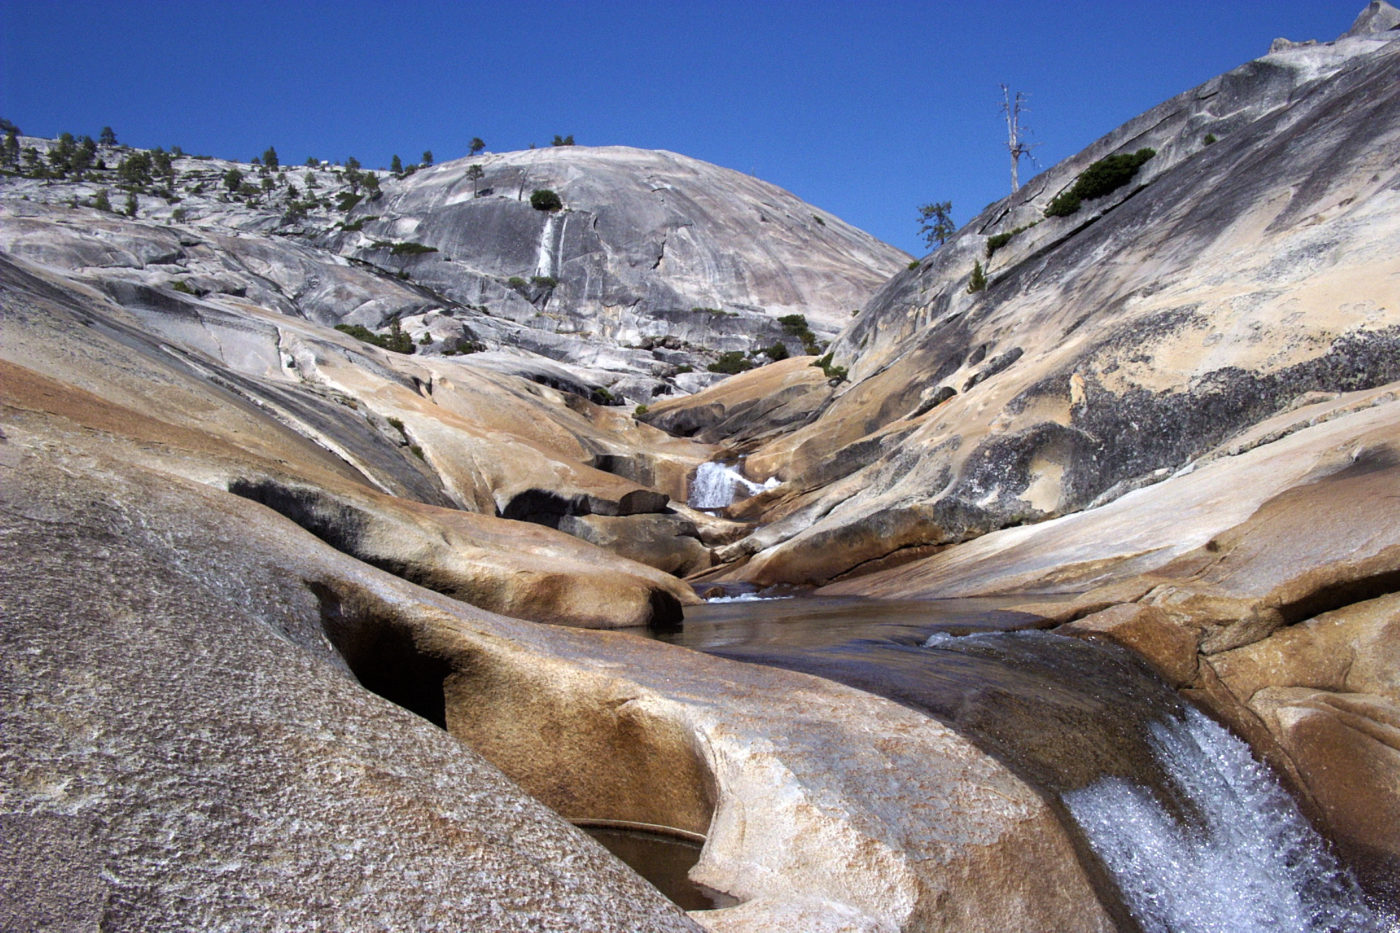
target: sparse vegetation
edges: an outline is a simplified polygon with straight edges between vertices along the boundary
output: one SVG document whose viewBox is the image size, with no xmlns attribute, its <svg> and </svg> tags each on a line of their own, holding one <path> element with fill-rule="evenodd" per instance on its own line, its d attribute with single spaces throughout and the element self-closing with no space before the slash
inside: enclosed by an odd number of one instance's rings
<svg viewBox="0 0 1400 933">
<path fill-rule="evenodd" d="M 911 271 L 918 269 L 921 263 L 921 260 L 916 259 L 909 262 L 906 268 Z"/>
<path fill-rule="evenodd" d="M 986 257 L 990 259 L 997 251 L 1006 245 L 1018 234 L 1036 225 L 1039 221 L 1034 222 L 1016 227 L 1012 230 L 990 236 L 987 241 L 985 249 Z"/>
<path fill-rule="evenodd" d="M 396 256 L 405 256 L 418 255 L 437 252 L 437 248 L 416 242 L 406 242 L 394 243 L 390 248 L 391 255 Z"/>
<path fill-rule="evenodd" d="M 530 203 L 533 208 L 540 211 L 551 212 L 560 210 L 564 207 L 561 198 L 557 193 L 549 189 L 535 189 L 530 196 Z"/>
<path fill-rule="evenodd" d="M 361 325 L 353 324 L 337 324 L 335 329 L 345 333 L 361 341 L 384 349 L 403 354 L 412 354 L 414 350 L 414 345 L 410 337 L 402 332 L 399 322 L 395 321 L 391 326 L 391 331 L 389 335 L 378 334 Z"/>
<path fill-rule="evenodd" d="M 833 354 L 829 352 L 815 361 L 810 365 L 820 368 L 828 380 L 833 384 L 838 384 L 846 379 L 848 374 L 848 368 L 832 364 Z"/>
<path fill-rule="evenodd" d="M 634 418 L 640 418 L 644 416 L 648 413 L 649 409 L 646 404 L 637 404 L 634 410 Z"/>
<path fill-rule="evenodd" d="M 447 347 L 442 351 L 444 356 L 465 355 L 485 351 L 487 348 L 485 344 L 477 340 L 463 337 L 456 339 L 451 346 Z"/>
<path fill-rule="evenodd" d="M 1141 166 L 1156 154 L 1152 148 L 1142 148 L 1133 153 L 1122 153 L 1111 155 L 1092 164 L 1078 177 L 1072 186 L 1054 197 L 1044 211 L 1047 217 L 1070 216 L 1080 209 L 1082 201 L 1099 198 L 1127 184 L 1137 173 Z"/>
<path fill-rule="evenodd" d="M 802 341 L 804 352 L 810 355 L 816 355 L 822 349 L 815 335 L 810 329 L 804 314 L 791 314 L 779 317 L 778 321 L 786 334 L 796 337 Z"/>
<path fill-rule="evenodd" d="M 973 270 L 971 274 L 967 288 L 968 293 L 977 293 L 985 290 L 988 284 L 987 279 L 979 261 L 975 261 Z"/>
<path fill-rule="evenodd" d="M 942 245 L 957 230 L 951 217 L 952 201 L 929 203 L 918 207 L 920 226 L 919 234 L 925 238 L 926 245 L 931 248 Z"/>
<path fill-rule="evenodd" d="M 708 371 L 725 374 L 736 374 L 753 369 L 756 365 L 740 351 L 725 351 L 719 355 L 718 359 L 707 366 Z"/>
<path fill-rule="evenodd" d="M 543 288 L 555 288 L 558 284 L 558 280 L 552 276 L 532 276 L 530 280 L 532 285 Z"/>
<path fill-rule="evenodd" d="M 786 346 L 780 342 L 774 342 L 773 344 L 762 349 L 761 352 L 766 355 L 774 362 L 789 358 L 789 352 Z"/>
<path fill-rule="evenodd" d="M 350 223 L 345 223 L 341 225 L 342 229 L 347 232 L 358 232 L 362 230 L 365 224 L 375 221 L 379 219 L 379 215 L 365 215 Z"/>
</svg>

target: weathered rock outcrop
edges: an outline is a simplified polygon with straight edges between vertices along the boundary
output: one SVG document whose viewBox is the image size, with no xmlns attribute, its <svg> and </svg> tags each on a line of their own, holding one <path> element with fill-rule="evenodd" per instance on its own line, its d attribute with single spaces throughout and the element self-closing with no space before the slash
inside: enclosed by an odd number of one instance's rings
<svg viewBox="0 0 1400 933">
<path fill-rule="evenodd" d="M 828 587 L 831 594 L 944 597 L 1013 596 L 1012 605 L 1085 637 L 1105 637 L 1139 652 L 1168 680 L 1223 718 L 1286 775 L 1372 891 L 1395 901 L 1400 867 L 1400 817 L 1391 805 L 1400 764 L 1400 675 L 1396 593 L 1400 578 L 1400 383 L 1302 407 L 1269 420 L 1239 442 L 1210 453 L 1198 468 L 1095 508 L 1034 525 L 1001 530 L 902 566 Z"/>
<path fill-rule="evenodd" d="M 1169 476 L 1219 444 L 1313 393 L 1337 393 L 1400 379 L 1400 316 L 1394 281 L 1400 273 L 1400 178 L 1390 152 L 1400 146 L 1400 41 L 1385 33 L 1271 54 L 1163 104 L 1028 183 L 1014 198 L 993 206 L 914 270 L 897 274 L 836 343 L 834 362 L 850 367 L 850 381 L 810 424 L 747 451 L 753 476 L 779 475 L 793 493 L 768 510 L 768 524 L 727 557 L 750 560 L 737 575 L 757 583 L 824 582 L 914 556 L 1003 527 L 1062 515 Z M 1157 150 L 1131 183 L 1065 217 L 1043 217 L 1047 202 L 1101 156 L 1146 147 Z M 974 295 L 965 289 L 975 259 L 985 263 L 991 285 Z M 1031 224 L 990 255 L 989 237 Z"/>
<path fill-rule="evenodd" d="M 0 859 L 0 925 L 13 930 L 357 930 L 406 929 L 693 931 L 698 927 L 660 894 L 471 750 L 425 720 L 362 689 L 340 658 L 364 649 L 407 683 L 410 674 L 387 667 L 406 655 L 433 670 L 432 646 L 416 656 L 409 631 L 388 624 L 334 650 L 328 640 L 342 635 L 324 615 L 326 594 L 349 587 L 365 569 L 244 499 L 89 454 L 48 455 L 8 440 L 0 443 L 0 604 L 5 622 L 0 628 L 0 820 L 7 841 Z M 397 599 L 413 599 L 412 588 L 388 586 Z"/>
<path fill-rule="evenodd" d="M 17 432 L 0 444 L 0 545 L 8 572 L 0 582 L 6 649 L 0 696 L 6 739 L 0 757 L 7 842 L 0 866 L 9 926 L 32 926 L 44 917 L 123 930 L 180 926 L 336 929 L 694 929 L 684 917 L 560 819 L 630 819 L 709 834 L 698 877 L 745 899 L 742 908 L 694 917 L 721 930 L 771 931 L 800 915 L 810 931 L 862 929 L 1107 931 L 1110 927 L 1055 817 L 1036 793 L 952 731 L 909 709 L 815 678 L 714 658 L 628 635 L 535 625 L 485 613 L 366 566 L 256 503 L 172 474 Z M 358 682 L 423 718 L 412 716 L 354 686 Z"/>
<path fill-rule="evenodd" d="M 135 218 L 70 209 L 69 203 L 89 203 L 109 179 L 59 182 L 9 179 L 0 248 L 57 269 L 82 270 L 123 305 L 160 302 L 160 292 L 178 286 L 219 303 L 246 303 L 328 324 L 344 323 L 384 331 L 396 321 L 423 355 L 500 350 L 495 366 L 589 396 L 648 402 L 653 396 L 694 389 L 720 378 L 704 369 L 723 350 L 750 353 L 779 341 L 802 353 L 803 343 L 776 320 L 786 314 L 805 314 L 818 333 L 829 337 L 909 256 L 753 177 L 674 154 L 625 148 L 562 147 L 453 160 L 398 179 L 388 174 L 373 192 L 337 165 L 262 172 L 270 190 L 230 194 L 222 178 L 230 169 L 257 178 L 254 166 L 177 157 L 168 186 L 172 198 L 141 196 Z M 529 202 L 534 189 L 552 189 L 564 199 L 560 211 L 536 210 Z M 482 178 L 468 178 L 469 165 L 480 166 Z M 563 377 L 547 376 L 552 361 Z"/>
<path fill-rule="evenodd" d="M 430 366 L 370 348 L 313 325 L 249 309 L 238 316 L 171 294 L 162 308 L 123 309 L 71 283 L 1 257 L 0 397 L 11 432 L 162 469 L 231 490 L 270 505 L 349 554 L 482 607 L 538 621 L 593 626 L 672 624 L 695 595 L 673 576 L 610 554 L 562 533 L 509 518 L 560 520 L 573 515 L 631 516 L 644 525 L 668 513 L 666 494 L 588 465 L 610 455 L 683 499 L 686 473 L 705 450 L 667 454 L 638 443 L 637 431 L 662 437 L 619 414 L 576 400 L 577 411 L 553 390 L 446 361 Z"/>
</svg>

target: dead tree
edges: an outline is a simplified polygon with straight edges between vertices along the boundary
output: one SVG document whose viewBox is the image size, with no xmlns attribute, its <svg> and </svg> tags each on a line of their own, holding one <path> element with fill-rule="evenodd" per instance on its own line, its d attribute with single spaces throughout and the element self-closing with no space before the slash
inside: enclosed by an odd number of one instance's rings
<svg viewBox="0 0 1400 933">
<path fill-rule="evenodd" d="M 1018 171 L 1020 157 L 1030 156 L 1033 145 L 1022 141 L 1022 133 L 1025 128 L 1021 125 L 1021 113 L 1030 109 L 1025 106 L 1027 96 L 1018 91 L 1013 96 L 1007 84 L 1000 84 L 1004 97 L 1001 107 L 1006 119 L 1008 132 L 1008 146 L 1011 162 L 1011 187 L 1013 195 L 1019 188 Z"/>
</svg>

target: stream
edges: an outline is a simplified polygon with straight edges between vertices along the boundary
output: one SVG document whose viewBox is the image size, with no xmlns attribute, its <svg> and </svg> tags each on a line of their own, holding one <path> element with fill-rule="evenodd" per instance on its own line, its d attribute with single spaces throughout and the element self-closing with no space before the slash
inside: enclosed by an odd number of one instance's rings
<svg viewBox="0 0 1400 933">
<path fill-rule="evenodd" d="M 1268 769 L 1256 761 L 1245 744 L 1185 702 L 1132 654 L 1116 648 L 1028 628 L 1032 618 L 1002 610 L 992 601 L 920 602 L 806 598 L 759 600 L 718 601 L 688 610 L 682 630 L 655 637 L 725 657 L 810 673 L 873 693 L 926 713 L 962 734 L 1041 792 L 1061 817 L 1106 905 L 1122 929 L 1160 933 L 1279 931 L 1354 933 L 1400 929 L 1368 904 L 1360 889 Z"/>
</svg>

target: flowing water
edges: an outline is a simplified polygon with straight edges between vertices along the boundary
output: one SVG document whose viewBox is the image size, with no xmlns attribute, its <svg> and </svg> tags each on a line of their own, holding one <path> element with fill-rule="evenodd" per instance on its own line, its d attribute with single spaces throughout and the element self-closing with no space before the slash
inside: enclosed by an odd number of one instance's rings
<svg viewBox="0 0 1400 933">
<path fill-rule="evenodd" d="M 755 483 L 746 478 L 735 465 L 712 461 L 700 464 L 692 481 L 688 503 L 692 508 L 708 510 L 722 509 L 732 504 L 739 493 L 746 497 L 776 486 L 779 482 L 773 477 L 765 483 Z"/>
<path fill-rule="evenodd" d="M 546 215 L 545 223 L 537 249 L 537 258 L 535 275 L 541 277 L 558 278 L 559 255 L 564 226 L 568 218 L 552 212 Z"/>
<path fill-rule="evenodd" d="M 1162 933 L 1277 931 L 1352 933 L 1400 929 L 1368 906 L 1360 890 L 1268 770 L 1253 759 L 1247 746 L 1181 699 L 1129 652 L 1026 628 L 1031 620 L 987 601 L 907 602 L 792 599 L 725 603 L 689 611 L 682 631 L 660 637 L 727 657 L 811 673 L 887 697 L 945 722 L 1039 789 L 1060 815 L 1109 909 L 1122 929 Z"/>
</svg>

